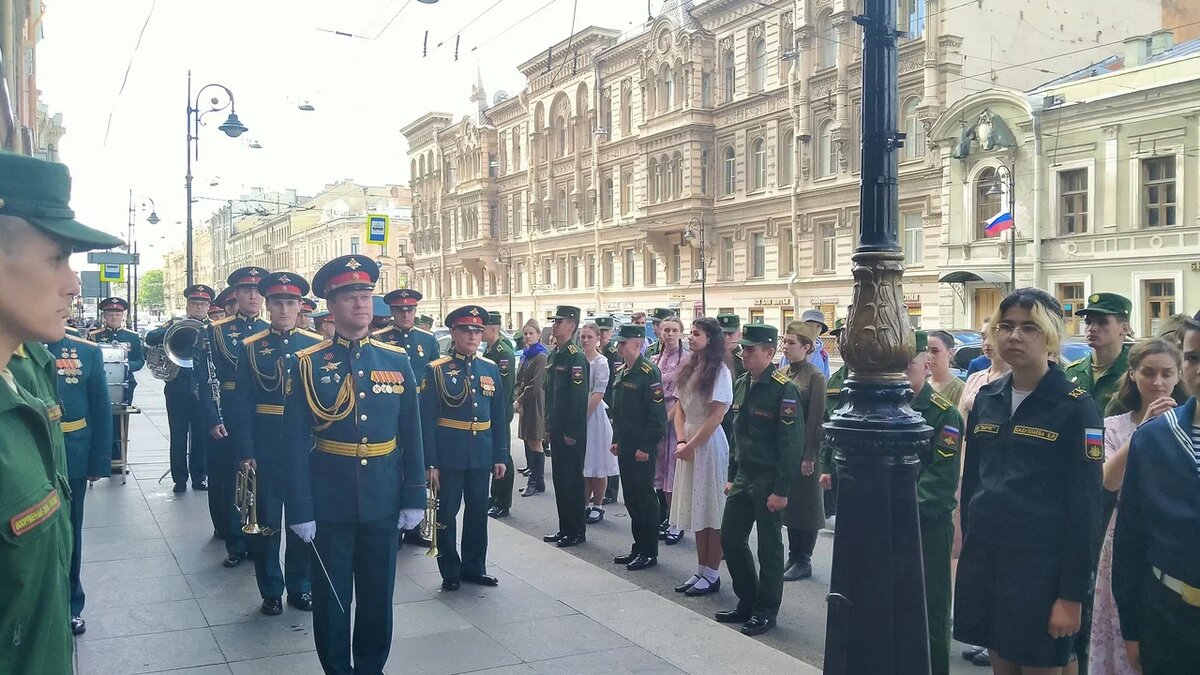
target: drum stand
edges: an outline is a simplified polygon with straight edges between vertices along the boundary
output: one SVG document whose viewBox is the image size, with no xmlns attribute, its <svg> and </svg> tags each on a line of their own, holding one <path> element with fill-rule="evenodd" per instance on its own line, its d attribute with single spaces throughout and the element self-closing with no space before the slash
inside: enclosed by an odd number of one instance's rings
<svg viewBox="0 0 1200 675">
<path fill-rule="evenodd" d="M 129 471 L 127 458 L 128 452 L 130 415 L 140 414 L 141 410 L 131 405 L 117 404 L 112 404 L 112 414 L 116 419 L 119 429 L 120 459 L 112 461 L 112 470 L 120 470 L 122 477 L 122 485 L 126 484 Z"/>
</svg>

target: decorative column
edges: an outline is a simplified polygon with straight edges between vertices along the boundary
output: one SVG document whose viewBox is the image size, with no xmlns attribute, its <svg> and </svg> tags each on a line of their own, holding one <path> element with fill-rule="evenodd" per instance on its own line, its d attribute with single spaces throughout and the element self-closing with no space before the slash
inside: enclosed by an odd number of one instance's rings
<svg viewBox="0 0 1200 675">
<path fill-rule="evenodd" d="M 855 18 L 848 10 L 834 15 L 832 21 L 838 43 L 837 48 L 837 78 L 835 86 L 836 102 L 836 120 L 832 130 L 832 141 L 836 151 L 839 170 L 843 173 L 847 172 L 849 166 L 848 153 L 854 150 L 850 147 L 853 136 L 850 128 L 851 122 L 849 88 L 849 68 L 852 57 L 851 42 L 853 34 L 852 23 Z"/>
</svg>

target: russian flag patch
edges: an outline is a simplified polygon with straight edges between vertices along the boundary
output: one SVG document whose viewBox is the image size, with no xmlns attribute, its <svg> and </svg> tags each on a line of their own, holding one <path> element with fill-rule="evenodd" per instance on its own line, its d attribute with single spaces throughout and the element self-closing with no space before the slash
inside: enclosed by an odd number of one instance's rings
<svg viewBox="0 0 1200 675">
<path fill-rule="evenodd" d="M 1104 440 L 1104 430 L 1097 428 L 1085 428 L 1085 452 L 1087 459 L 1095 461 L 1103 461 L 1104 457 L 1103 438 Z"/>
</svg>

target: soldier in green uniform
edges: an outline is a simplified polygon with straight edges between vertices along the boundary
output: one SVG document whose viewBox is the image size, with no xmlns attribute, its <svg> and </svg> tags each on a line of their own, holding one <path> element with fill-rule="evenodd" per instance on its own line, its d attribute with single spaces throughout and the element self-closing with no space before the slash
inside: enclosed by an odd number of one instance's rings
<svg viewBox="0 0 1200 675">
<path fill-rule="evenodd" d="M 1125 343 L 1125 339 L 1131 332 L 1129 320 L 1132 304 L 1128 298 L 1114 293 L 1095 293 L 1090 296 L 1086 307 L 1075 312 L 1077 316 L 1083 317 L 1086 325 L 1086 337 L 1092 353 L 1070 364 L 1066 369 L 1067 379 L 1088 392 L 1097 406 L 1102 418 L 1120 386 L 1122 379 L 1128 370 L 1130 344 Z"/>
<path fill-rule="evenodd" d="M 594 321 L 599 330 L 599 339 L 602 344 L 601 351 L 605 356 L 608 362 L 610 375 L 609 382 L 604 396 L 604 400 L 610 420 L 612 419 L 612 403 L 613 387 L 617 370 L 622 361 L 618 351 L 617 342 L 612 336 L 614 327 L 614 320 L 612 316 L 604 315 L 595 317 Z M 615 503 L 618 497 L 620 486 L 620 474 L 608 477 L 605 494 L 602 501 L 603 505 Z"/>
<path fill-rule="evenodd" d="M 483 330 L 483 338 L 489 345 L 483 357 L 495 363 L 499 371 L 499 383 L 503 390 L 506 407 L 504 421 L 496 424 L 510 425 L 514 415 L 513 398 L 517 369 L 516 355 L 512 345 L 501 333 L 502 318 L 499 312 L 489 311 L 486 324 Z M 508 516 L 511 509 L 515 478 L 515 472 L 510 448 L 504 447 L 504 460 L 505 470 L 502 476 L 493 479 L 491 487 L 491 502 L 488 515 L 494 518 L 502 518 Z"/>
<path fill-rule="evenodd" d="M 826 519 L 836 517 L 837 487 L 836 467 L 833 456 L 834 448 L 828 435 L 823 433 L 820 454 L 820 476 L 819 481 L 825 492 L 824 496 Z M 842 393 L 849 368 L 844 364 L 831 374 L 826 386 L 824 423 L 828 423 L 832 414 L 842 403 Z M 844 329 L 845 319 L 838 319 L 829 334 L 836 341 Z"/>
<path fill-rule="evenodd" d="M 0 152 L 0 435 L 3 447 L 0 457 L 0 592 L 0 672 L 63 675 L 72 673 L 72 650 L 69 572 L 72 544 L 68 475 L 69 470 L 60 423 L 63 411 L 57 401 L 54 359 L 41 343 L 62 340 L 65 322 L 80 285 L 69 263 L 71 252 L 119 246 L 120 240 L 76 222 L 69 206 L 70 176 L 65 165 Z"/>
<path fill-rule="evenodd" d="M 774 628 L 783 590 L 784 552 L 782 537 L 782 518 L 793 482 L 799 472 L 804 442 L 804 422 L 798 411 L 799 392 L 795 384 L 774 367 L 773 360 L 778 342 L 778 329 L 770 325 L 750 324 L 744 327 L 741 343 L 747 372 L 736 381 L 734 393 L 734 433 L 731 443 L 729 475 L 726 490 L 728 497 L 721 526 L 721 542 L 738 604 L 735 609 L 717 612 L 714 618 L 723 623 L 742 623 L 741 632 L 752 637 Z M 750 529 L 757 529 L 759 571 L 756 575 L 754 556 L 749 547 Z"/>
<path fill-rule="evenodd" d="M 432 317 L 428 315 L 420 315 L 415 321 L 414 325 L 419 328 L 427 332 L 432 331 L 434 322 Z"/>
<path fill-rule="evenodd" d="M 545 387 L 546 425 L 553 456 L 552 471 L 559 525 L 558 531 L 544 536 L 543 540 L 565 548 L 586 542 L 585 484 L 583 468 L 586 445 L 586 422 L 589 391 L 589 364 L 576 336 L 581 315 L 579 307 L 560 305 L 552 317 L 553 323 L 552 333 L 556 342 L 554 350 L 549 354 Z"/>
<path fill-rule="evenodd" d="M 733 371 L 733 378 L 735 383 L 746 372 L 742 359 L 743 348 L 740 342 L 742 335 L 740 317 L 736 314 L 719 314 L 716 319 L 721 327 L 727 348 L 731 354 Z M 732 444 L 734 412 L 731 405 L 723 420 L 722 426 L 727 438 Z"/>
<path fill-rule="evenodd" d="M 137 385 L 134 373 L 142 369 L 145 363 L 145 354 L 140 336 L 135 332 L 124 327 L 125 316 L 130 303 L 121 298 L 111 297 L 100 301 L 99 306 L 104 323 L 103 327 L 90 331 L 88 337 L 92 342 L 118 344 L 127 348 L 128 367 L 125 385 L 126 391 L 126 403 L 132 403 L 135 389 Z M 120 419 L 115 415 L 111 427 L 111 459 L 115 461 L 121 460 Z"/>
<path fill-rule="evenodd" d="M 954 532 L 952 516 L 957 503 L 956 494 L 960 472 L 961 454 L 962 418 L 955 405 L 936 393 L 927 379 L 930 372 L 927 331 L 916 331 L 916 354 L 909 364 L 906 374 L 915 397 L 911 405 L 934 431 L 931 443 L 919 450 L 920 470 L 917 483 L 917 498 L 921 537 L 932 671 L 932 675 L 949 675 L 951 584 L 951 556 Z"/>
<path fill-rule="evenodd" d="M 660 370 L 641 353 L 645 337 L 645 327 L 629 323 L 620 328 L 616 338 L 622 361 L 615 372 L 613 398 L 613 451 L 618 457 L 620 472 L 624 479 L 626 508 L 629 514 L 634 542 L 630 553 L 614 557 L 614 564 L 623 564 L 632 572 L 657 565 L 658 546 L 659 507 L 654 487 L 655 463 L 659 442 L 666 430 L 666 409 Z"/>
<path fill-rule="evenodd" d="M 659 326 L 663 320 L 677 316 L 676 311 L 670 308 L 659 307 L 651 310 L 650 317 L 655 335 L 659 335 Z M 661 337 L 656 342 L 648 347 L 646 353 L 647 356 L 654 356 L 660 354 L 663 348 Z"/>
</svg>

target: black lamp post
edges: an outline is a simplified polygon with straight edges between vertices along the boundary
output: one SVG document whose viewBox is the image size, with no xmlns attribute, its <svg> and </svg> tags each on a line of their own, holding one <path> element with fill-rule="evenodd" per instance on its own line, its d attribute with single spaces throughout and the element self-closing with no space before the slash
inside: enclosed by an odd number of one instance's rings
<svg viewBox="0 0 1200 675">
<path fill-rule="evenodd" d="M 506 267 L 506 287 L 508 299 L 508 322 L 510 331 L 513 325 L 512 323 L 513 309 L 511 257 L 510 250 L 506 247 L 498 251 L 496 262 Z"/>
<path fill-rule="evenodd" d="M 683 241 L 687 244 L 697 243 L 699 247 L 699 258 L 701 277 L 701 314 L 707 317 L 706 302 L 706 292 L 708 260 L 704 227 L 701 218 L 691 217 L 683 236 Z"/>
<path fill-rule="evenodd" d="M 1012 214 L 1015 210 L 1015 174 L 1009 166 L 1002 163 L 996 169 L 996 178 L 986 194 L 990 196 L 999 196 L 1002 200 L 1006 190 L 1009 198 L 1008 211 Z M 1016 230 L 1015 221 L 1009 230 L 1010 291 L 1016 289 L 1015 240 Z"/>
<path fill-rule="evenodd" d="M 898 106 L 897 40 L 894 0 L 866 0 L 864 15 L 853 17 L 864 29 L 860 210 L 862 223 L 853 265 L 854 291 L 846 329 L 838 342 L 850 371 L 842 404 L 825 427 L 834 445 L 839 479 L 838 525 L 835 536 L 827 620 L 824 672 L 831 675 L 929 675 L 930 660 L 916 491 L 920 449 L 928 444 L 933 431 L 909 405 L 913 395 L 904 373 L 914 353 L 914 337 L 904 304 L 902 284 L 904 255 L 898 240 L 897 152 L 905 136 L 896 129 Z"/>
<path fill-rule="evenodd" d="M 233 94 L 228 88 L 220 84 L 208 84 L 201 88 L 193 100 L 191 71 L 189 69 L 187 79 L 187 167 L 185 179 L 186 189 L 186 282 L 189 287 L 194 283 L 193 220 L 192 206 L 193 202 L 192 186 L 193 182 L 192 167 L 193 158 L 198 159 L 198 139 L 199 127 L 204 125 L 203 118 L 207 114 L 228 109 L 230 114 L 218 128 L 229 137 L 236 138 L 249 130 L 237 117 Z M 201 108 L 200 97 L 210 87 L 224 93 L 224 99 L 214 95 L 206 105 L 205 109 Z"/>
<path fill-rule="evenodd" d="M 135 262 L 138 254 L 137 242 L 134 234 L 137 206 L 145 207 L 144 203 L 135 205 L 133 192 L 131 188 L 129 195 L 127 233 L 127 250 L 134 256 Z M 134 262 L 130 267 L 131 274 L 129 288 L 131 296 L 129 300 L 132 306 L 132 327 L 136 331 L 138 324 L 138 263 Z M 160 222 L 153 199 L 147 196 L 141 196 L 139 199 L 150 204 L 150 214 L 146 217 L 146 222 L 153 226 Z"/>
</svg>

